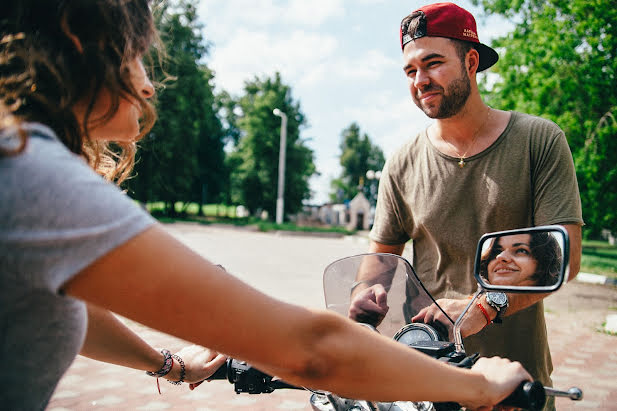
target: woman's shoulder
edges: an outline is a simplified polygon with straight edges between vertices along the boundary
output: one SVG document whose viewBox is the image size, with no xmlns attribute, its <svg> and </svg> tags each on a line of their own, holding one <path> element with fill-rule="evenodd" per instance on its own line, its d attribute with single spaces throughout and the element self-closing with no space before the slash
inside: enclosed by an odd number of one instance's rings
<svg viewBox="0 0 617 411">
<path fill-rule="evenodd" d="M 83 158 L 74 154 L 65 146 L 51 129 L 43 125 L 34 123 L 27 123 L 15 128 L 5 130 L 2 134 L 2 146 L 11 148 L 16 145 L 21 137 L 20 133 L 26 133 L 25 147 L 20 152 L 0 157 L 0 166 L 2 170 L 1 178 L 4 187 L 17 187 L 23 190 L 29 187 L 43 185 L 55 185 L 54 180 L 58 184 L 69 181 L 73 177 L 90 175 L 93 179 L 96 175 Z"/>
<path fill-rule="evenodd" d="M 132 201 L 117 186 L 105 180 L 90 167 L 84 158 L 71 152 L 55 135 L 50 129 L 39 125 L 27 125 L 24 129 L 29 134 L 23 151 L 17 154 L 0 157 L 0 184 L 3 188 L 3 194 L 0 198 L 0 215 L 8 218 L 16 224 L 16 219 L 25 218 L 21 223 L 28 225 L 27 219 L 44 224 L 58 223 L 59 220 L 80 218 L 87 219 L 95 219 L 99 216 L 107 215 L 113 211 L 120 212 Z"/>
</svg>

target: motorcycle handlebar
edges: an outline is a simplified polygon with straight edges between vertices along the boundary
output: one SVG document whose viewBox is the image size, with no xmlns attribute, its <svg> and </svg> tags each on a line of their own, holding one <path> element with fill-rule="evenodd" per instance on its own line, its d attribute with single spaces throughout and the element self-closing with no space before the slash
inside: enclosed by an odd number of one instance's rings
<svg viewBox="0 0 617 411">
<path fill-rule="evenodd" d="M 298 388 L 285 383 L 281 381 L 271 381 L 271 377 L 256 370 L 247 365 L 235 362 L 230 357 L 216 372 L 207 379 L 210 380 L 227 380 L 231 383 L 236 383 L 236 392 L 258 392 L 263 393 L 271 392 L 275 389 L 286 388 Z M 501 405 L 511 406 L 532 411 L 538 411 L 543 409 L 546 401 L 546 393 L 543 384 L 538 381 L 524 381 L 505 400 L 501 402 Z M 452 403 L 435 403 L 437 409 L 442 410 L 459 409 Z M 255 378 L 254 372 L 258 374 L 259 378 Z M 248 376 L 249 380 L 244 381 Z M 247 373 L 250 369 L 252 372 Z M 243 382 L 238 386 L 241 381 Z"/>
<path fill-rule="evenodd" d="M 546 398 L 545 390 L 542 384 L 538 381 L 531 382 L 529 381 L 525 381 L 520 384 L 511 395 L 499 404 L 533 411 L 538 411 L 542 410 L 545 404 Z M 439 403 L 437 402 L 433 404 L 436 411 L 451 411 L 460 410 L 461 406 L 457 403 L 450 402 L 446 403 Z"/>
<path fill-rule="evenodd" d="M 294 386 L 280 380 L 274 380 L 273 377 L 256 369 L 244 362 L 228 358 L 226 362 L 210 376 L 207 380 L 227 380 L 234 385 L 234 390 L 238 393 L 244 393 L 257 394 L 270 393 L 278 389 L 305 389 L 303 388 Z"/>
<path fill-rule="evenodd" d="M 214 374 L 207 378 L 207 380 L 228 380 L 229 378 L 229 365 L 230 359 L 227 360 L 227 361 L 216 370 Z"/>
<path fill-rule="evenodd" d="M 529 381 L 525 381 L 518 386 L 513 393 L 500 403 L 501 405 L 512 406 L 517 408 L 521 408 L 532 411 L 542 410 L 546 401 L 546 395 L 544 387 L 542 383 L 538 381 L 531 382 Z"/>
</svg>

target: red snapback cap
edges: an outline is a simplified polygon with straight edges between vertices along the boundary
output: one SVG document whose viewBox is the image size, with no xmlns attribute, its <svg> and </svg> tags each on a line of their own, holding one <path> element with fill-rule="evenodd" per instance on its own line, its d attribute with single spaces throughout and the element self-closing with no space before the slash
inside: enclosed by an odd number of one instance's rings
<svg viewBox="0 0 617 411">
<path fill-rule="evenodd" d="M 409 32 L 409 22 L 404 19 L 400 29 L 400 40 L 402 50 L 405 45 L 415 39 L 427 36 L 432 37 L 445 37 L 473 43 L 473 47 L 479 52 L 480 59 L 478 71 L 482 71 L 492 66 L 497 62 L 499 57 L 495 50 L 484 44 L 480 43 L 477 31 L 476 21 L 471 13 L 464 9 L 452 3 L 436 3 L 421 7 L 413 12 L 420 12 L 420 23 L 413 34 Z"/>
</svg>

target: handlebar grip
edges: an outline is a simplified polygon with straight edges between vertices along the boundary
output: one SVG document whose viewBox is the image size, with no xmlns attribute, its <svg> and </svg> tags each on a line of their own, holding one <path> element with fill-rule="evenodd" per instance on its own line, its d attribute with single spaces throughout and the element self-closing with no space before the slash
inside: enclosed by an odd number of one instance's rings
<svg viewBox="0 0 617 411">
<path fill-rule="evenodd" d="M 543 409 L 546 401 L 546 394 L 542 383 L 538 381 L 531 382 L 529 381 L 525 381 L 518 386 L 505 400 L 501 402 L 501 405 L 511 406 L 532 411 L 538 411 Z"/>
<path fill-rule="evenodd" d="M 229 365 L 227 360 L 226 362 L 217 369 L 211 376 L 206 379 L 208 380 L 223 380 L 228 379 L 228 373 Z"/>
</svg>

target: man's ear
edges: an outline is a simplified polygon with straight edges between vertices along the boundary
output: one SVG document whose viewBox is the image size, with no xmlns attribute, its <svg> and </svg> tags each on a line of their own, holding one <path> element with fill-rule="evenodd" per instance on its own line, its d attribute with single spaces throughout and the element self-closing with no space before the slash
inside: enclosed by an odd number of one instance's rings
<svg viewBox="0 0 617 411">
<path fill-rule="evenodd" d="M 465 62 L 466 66 L 465 66 L 470 77 L 476 74 L 479 66 L 479 62 L 480 58 L 478 51 L 474 48 L 472 47 L 468 52 L 466 56 Z"/>
<path fill-rule="evenodd" d="M 83 54 L 83 48 L 81 42 L 77 36 L 72 32 L 68 24 L 66 14 L 62 17 L 61 21 L 60 26 L 65 35 L 69 38 L 74 45 L 77 50 L 80 54 Z"/>
</svg>

